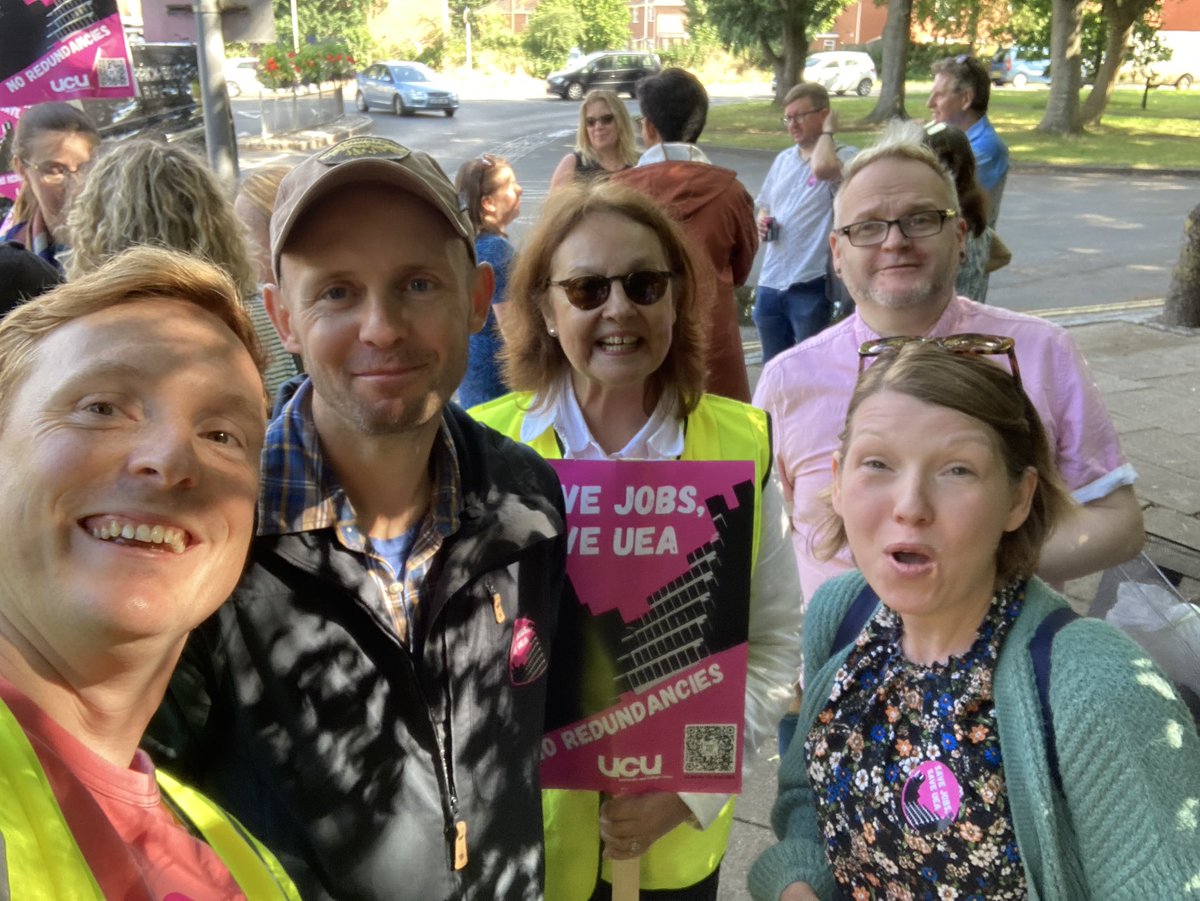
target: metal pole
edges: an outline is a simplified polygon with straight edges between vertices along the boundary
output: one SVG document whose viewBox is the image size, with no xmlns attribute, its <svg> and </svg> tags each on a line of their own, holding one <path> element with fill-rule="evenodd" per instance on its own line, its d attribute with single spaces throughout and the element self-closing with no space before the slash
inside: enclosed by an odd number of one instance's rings
<svg viewBox="0 0 1200 901">
<path fill-rule="evenodd" d="M 473 70 L 472 35 L 472 29 L 469 15 L 470 11 L 469 7 L 464 7 L 462 14 L 465 36 L 466 66 L 468 71 Z"/>
<path fill-rule="evenodd" d="M 297 0 L 290 0 L 290 7 L 292 31 L 293 43 L 293 51 L 299 53 L 299 37 Z"/>
<path fill-rule="evenodd" d="M 209 164 L 216 174 L 230 186 L 236 183 L 238 172 L 236 137 L 223 69 L 224 53 L 223 33 L 218 0 L 200 0 L 195 7 L 197 31 L 197 50 L 207 155 Z"/>
</svg>

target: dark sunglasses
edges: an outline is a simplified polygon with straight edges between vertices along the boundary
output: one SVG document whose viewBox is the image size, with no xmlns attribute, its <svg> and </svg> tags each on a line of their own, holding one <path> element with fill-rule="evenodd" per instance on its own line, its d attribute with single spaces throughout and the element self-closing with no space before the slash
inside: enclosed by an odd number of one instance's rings
<svg viewBox="0 0 1200 901">
<path fill-rule="evenodd" d="M 871 340 L 863 343 L 859 348 L 859 373 L 863 371 L 867 359 L 877 357 L 890 352 L 897 352 L 906 345 L 915 343 L 933 345 L 954 354 L 967 355 L 1007 355 L 1012 375 L 1018 387 L 1022 386 L 1015 350 L 1015 342 L 1011 337 L 973 333 L 963 333 L 939 338 L 915 336 L 898 336 Z"/>
<path fill-rule="evenodd" d="M 612 281 L 620 281 L 627 299 L 636 305 L 647 306 L 655 304 L 666 295 L 673 273 L 666 271 L 642 270 L 619 275 L 608 276 L 588 275 L 548 283 L 553 286 L 561 287 L 570 303 L 580 310 L 591 311 L 600 307 L 609 299 Z"/>
<path fill-rule="evenodd" d="M 602 124 L 607 125 L 612 124 L 615 120 L 615 115 L 610 113 L 597 116 L 589 116 L 585 118 L 586 124 L 589 127 L 593 127 L 598 124 Z"/>
</svg>

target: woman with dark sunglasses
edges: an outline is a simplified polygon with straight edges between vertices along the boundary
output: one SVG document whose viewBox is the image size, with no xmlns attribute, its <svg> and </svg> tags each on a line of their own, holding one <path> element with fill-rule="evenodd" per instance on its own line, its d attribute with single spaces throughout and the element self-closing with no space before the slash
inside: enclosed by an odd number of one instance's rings
<svg viewBox="0 0 1200 901">
<path fill-rule="evenodd" d="M 770 428 L 765 414 L 751 406 L 704 392 L 702 302 L 715 288 L 711 276 L 704 278 L 680 229 L 660 206 L 638 191 L 609 183 L 568 187 L 551 198 L 510 278 L 504 359 L 506 380 L 516 393 L 471 410 L 477 418 L 548 457 L 591 460 L 622 459 L 751 460 L 756 466 L 756 548 L 749 597 L 749 655 L 743 760 L 750 766 L 762 739 L 773 730 L 788 702 L 797 663 L 801 603 L 780 482 L 771 470 Z M 716 899 L 720 866 L 732 821 L 732 797 L 662 792 L 601 799 L 595 792 L 546 791 L 547 897 L 563 901 L 610 897 L 611 860 L 639 858 L 643 899 Z"/>
<path fill-rule="evenodd" d="M 463 163 L 457 174 L 455 186 L 476 230 L 476 260 L 491 264 L 495 279 L 492 301 L 484 328 L 470 336 L 467 372 L 458 390 L 459 401 L 464 408 L 474 406 L 508 393 L 500 372 L 497 356 L 502 346 L 502 321 L 509 269 L 515 252 L 507 236 L 507 227 L 518 217 L 523 190 L 517 181 L 513 167 L 502 157 L 485 154 Z"/>
<path fill-rule="evenodd" d="M 576 181 L 589 181 L 606 178 L 610 173 L 630 168 L 637 162 L 638 158 L 633 122 L 624 104 L 615 92 L 603 89 L 594 89 L 585 96 L 580 106 L 579 121 L 575 150 L 563 157 L 553 173 L 550 186 L 551 193 Z"/>
<path fill-rule="evenodd" d="M 833 898 L 1141 899 L 1189 897 L 1200 872 L 1200 744 L 1190 712 L 1140 647 L 1101 619 L 1074 619 L 1065 599 L 1034 575 L 1043 544 L 1071 503 L 1057 471 L 1039 414 L 1021 387 L 1011 338 L 966 333 L 939 339 L 877 339 L 859 348 L 863 365 L 834 462 L 829 514 L 815 550 L 829 557 L 848 545 L 858 569 L 827 581 L 811 599 L 804 630 L 805 691 L 795 740 L 783 759 L 772 823 L 781 842 L 760 856 L 749 876 L 756 901 L 809 901 Z"/>
</svg>

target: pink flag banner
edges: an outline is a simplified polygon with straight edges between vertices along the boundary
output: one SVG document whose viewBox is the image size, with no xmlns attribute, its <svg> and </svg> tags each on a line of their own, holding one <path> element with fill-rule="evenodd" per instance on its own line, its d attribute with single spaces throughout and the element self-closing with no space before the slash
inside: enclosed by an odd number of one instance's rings
<svg viewBox="0 0 1200 901">
<path fill-rule="evenodd" d="M 568 528 L 568 577 L 575 596 L 561 612 L 561 629 L 553 650 L 547 731 L 542 742 L 542 787 L 619 791 L 684 791 L 730 793 L 740 792 L 746 674 L 750 573 L 756 498 L 753 463 L 746 461 L 551 461 L 562 481 Z"/>
<path fill-rule="evenodd" d="M 95 98 L 134 97 L 135 87 L 129 50 L 114 0 L 0 0 L 0 97 L 0 107 L 28 106 L 43 102 Z"/>
</svg>

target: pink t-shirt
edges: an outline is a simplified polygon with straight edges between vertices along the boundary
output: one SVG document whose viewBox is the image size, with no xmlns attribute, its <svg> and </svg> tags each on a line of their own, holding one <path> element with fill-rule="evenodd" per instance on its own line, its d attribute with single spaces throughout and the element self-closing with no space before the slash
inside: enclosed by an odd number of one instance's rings
<svg viewBox="0 0 1200 901">
<path fill-rule="evenodd" d="M 24 730 L 37 755 L 71 831 L 105 897 L 125 901 L 222 901 L 246 898 L 223 862 L 206 843 L 192 835 L 161 802 L 152 762 L 140 749 L 128 768 L 121 768 L 89 750 L 8 682 L 0 678 L 0 697 Z"/>
<path fill-rule="evenodd" d="M 775 434 L 776 464 L 792 506 L 793 541 L 806 603 L 825 580 L 852 567 L 848 550 L 829 562 L 818 561 L 809 550 L 810 537 L 827 515 L 828 507 L 819 494 L 832 483 L 831 460 L 840 442 L 848 406 L 858 374 L 858 346 L 878 336 L 856 314 L 769 361 L 755 390 L 754 404 L 771 414 Z M 1084 503 L 1104 497 L 1122 485 L 1132 484 L 1137 476 L 1120 451 L 1118 435 L 1087 366 L 1065 329 L 1040 318 L 958 297 L 953 299 L 929 335 L 936 337 L 973 332 L 1013 337 L 1023 385 L 1041 417 L 1062 478 L 1076 500 Z M 996 357 L 997 364 L 1007 368 L 1007 359 Z"/>
</svg>

